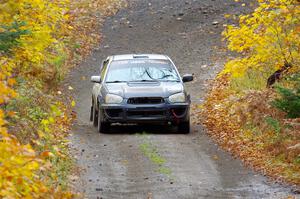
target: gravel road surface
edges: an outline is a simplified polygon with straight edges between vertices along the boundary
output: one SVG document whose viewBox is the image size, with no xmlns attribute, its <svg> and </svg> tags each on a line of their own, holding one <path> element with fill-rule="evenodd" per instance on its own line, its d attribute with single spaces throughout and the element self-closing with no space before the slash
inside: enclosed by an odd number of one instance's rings
<svg viewBox="0 0 300 199">
<path fill-rule="evenodd" d="M 72 71 L 67 81 L 74 89 L 74 94 L 76 102 L 77 121 L 74 125 L 72 139 L 73 154 L 76 158 L 79 166 L 82 170 L 80 179 L 76 183 L 76 189 L 85 194 L 86 198 L 160 199 L 227 198 L 281 198 L 290 194 L 290 189 L 270 182 L 264 177 L 259 175 L 244 167 L 239 160 L 235 160 L 227 153 L 218 148 L 206 134 L 202 125 L 193 117 L 192 132 L 188 135 L 172 133 L 172 129 L 148 126 L 114 127 L 112 134 L 99 134 L 89 121 L 89 112 L 91 100 L 91 91 L 92 85 L 89 81 L 90 76 L 99 74 L 99 67 L 103 59 L 109 55 L 128 53 L 160 53 L 169 55 L 174 61 L 181 74 L 194 73 L 196 81 L 186 84 L 188 90 L 191 94 L 194 105 L 201 104 L 205 96 L 209 82 L 221 68 L 224 61 L 229 55 L 222 51 L 221 33 L 223 29 L 223 25 L 231 22 L 224 18 L 224 14 L 238 14 L 247 12 L 247 8 L 231 0 L 150 0 L 130 0 L 127 8 L 122 9 L 114 16 L 107 19 L 102 30 L 103 40 L 100 45 L 86 61 Z M 156 162 L 161 159 L 161 163 Z"/>
</svg>

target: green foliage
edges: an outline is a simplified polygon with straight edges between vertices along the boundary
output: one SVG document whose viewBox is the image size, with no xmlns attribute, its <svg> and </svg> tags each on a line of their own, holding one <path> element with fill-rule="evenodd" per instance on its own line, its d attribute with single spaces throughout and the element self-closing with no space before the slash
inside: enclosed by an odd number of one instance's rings
<svg viewBox="0 0 300 199">
<path fill-rule="evenodd" d="M 68 176 L 70 175 L 70 171 L 74 168 L 74 163 L 72 157 L 66 157 L 56 156 L 58 155 L 51 157 L 50 161 L 52 165 L 54 171 L 52 172 L 56 174 L 57 175 L 52 177 L 50 174 L 49 184 L 51 185 L 56 184 L 60 186 L 61 186 L 62 190 L 67 190 L 69 186 Z M 68 148 L 64 148 L 63 151 L 63 153 L 68 154 L 67 149 Z"/>
<path fill-rule="evenodd" d="M 59 49 L 58 47 L 57 51 L 59 54 L 48 58 L 47 61 L 52 67 L 52 72 L 53 74 L 50 83 L 54 85 L 56 85 L 64 79 L 64 75 L 65 75 L 67 71 L 66 70 L 65 65 L 68 56 L 66 52 L 64 52 L 64 49 Z"/>
<path fill-rule="evenodd" d="M 273 101 L 272 100 L 272 105 L 277 108 L 287 113 L 287 117 L 290 118 L 296 118 L 300 117 L 300 73 L 297 74 L 288 79 L 288 81 L 292 81 L 294 83 L 292 88 L 287 88 L 279 86 L 277 88 L 277 92 L 280 94 L 281 98 L 278 98 Z"/>
<path fill-rule="evenodd" d="M 9 53 L 12 51 L 12 48 L 16 47 L 21 43 L 17 40 L 23 35 L 25 35 L 30 33 L 30 31 L 26 30 L 24 30 L 21 28 L 27 24 L 24 22 L 19 22 L 15 21 L 10 25 L 9 26 L 3 25 L 1 27 L 2 31 L 0 33 L 0 52 Z"/>
<path fill-rule="evenodd" d="M 298 156 L 298 157 L 294 159 L 294 161 L 296 164 L 300 164 L 300 156 Z"/>
<path fill-rule="evenodd" d="M 172 172 L 170 168 L 161 166 L 162 167 L 159 167 L 157 171 L 162 174 L 166 175 L 167 176 L 171 176 Z"/>
<path fill-rule="evenodd" d="M 265 119 L 268 125 L 272 127 L 275 131 L 278 136 L 281 130 L 281 126 L 279 121 L 271 117 L 268 117 Z"/>
<path fill-rule="evenodd" d="M 47 116 L 47 110 L 49 106 L 43 105 L 45 106 L 42 106 L 44 102 L 40 100 L 44 98 L 39 96 L 42 95 L 42 91 L 38 89 L 36 84 L 29 84 L 25 82 L 27 81 L 20 80 L 23 82 L 17 87 L 17 91 L 19 95 L 18 98 L 13 99 L 7 104 L 6 109 L 8 111 L 13 111 L 17 113 L 15 119 L 19 120 L 20 119 L 25 120 L 29 119 L 35 123 L 38 123 Z"/>
</svg>

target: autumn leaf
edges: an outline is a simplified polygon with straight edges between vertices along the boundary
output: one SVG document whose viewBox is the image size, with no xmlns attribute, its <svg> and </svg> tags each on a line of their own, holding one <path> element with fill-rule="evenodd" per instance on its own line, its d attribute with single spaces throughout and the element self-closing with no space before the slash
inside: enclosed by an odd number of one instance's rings
<svg viewBox="0 0 300 199">
<path fill-rule="evenodd" d="M 43 158 L 54 157 L 54 154 L 49 151 L 44 151 L 39 155 Z"/>
</svg>

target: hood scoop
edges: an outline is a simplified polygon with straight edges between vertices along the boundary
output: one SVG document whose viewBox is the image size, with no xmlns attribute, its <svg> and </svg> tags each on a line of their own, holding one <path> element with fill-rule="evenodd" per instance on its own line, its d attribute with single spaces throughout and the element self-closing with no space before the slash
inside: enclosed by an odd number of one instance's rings
<svg viewBox="0 0 300 199">
<path fill-rule="evenodd" d="M 113 84 L 106 84 L 109 93 L 111 93 L 122 96 L 123 98 L 127 98 L 144 97 L 160 97 L 164 98 L 168 97 L 172 94 L 175 93 L 180 92 L 183 90 L 183 86 L 179 83 L 173 82 L 158 82 L 152 81 L 150 82 L 132 82 Z"/>
<path fill-rule="evenodd" d="M 160 82 L 156 81 L 148 81 L 140 82 L 136 81 L 138 82 L 127 82 L 127 85 L 130 87 L 137 87 L 142 86 L 140 87 L 151 86 L 160 86 Z"/>
</svg>

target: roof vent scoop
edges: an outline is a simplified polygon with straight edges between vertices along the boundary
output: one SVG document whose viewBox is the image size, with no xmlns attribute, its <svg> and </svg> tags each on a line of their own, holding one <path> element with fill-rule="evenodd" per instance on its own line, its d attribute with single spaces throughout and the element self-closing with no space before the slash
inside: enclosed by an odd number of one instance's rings
<svg viewBox="0 0 300 199">
<path fill-rule="evenodd" d="M 149 56 L 145 55 L 133 55 L 133 58 L 149 58 Z"/>
</svg>

